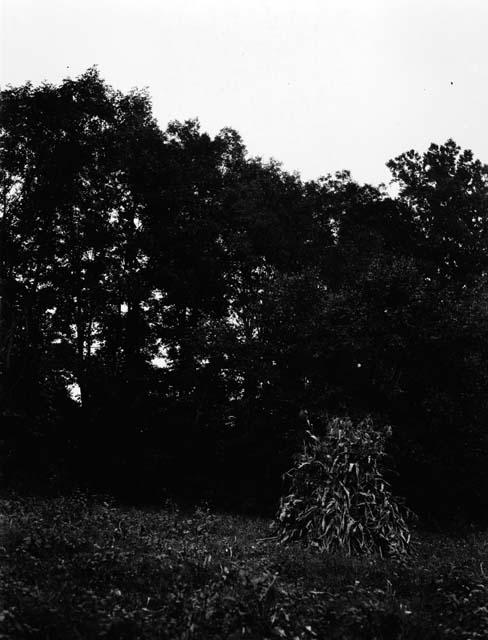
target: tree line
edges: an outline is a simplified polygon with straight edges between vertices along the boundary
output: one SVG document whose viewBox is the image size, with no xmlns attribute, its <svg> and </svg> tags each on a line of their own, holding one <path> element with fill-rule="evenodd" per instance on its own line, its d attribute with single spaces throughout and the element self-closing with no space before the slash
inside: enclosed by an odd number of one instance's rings
<svg viewBox="0 0 488 640">
<path fill-rule="evenodd" d="M 0 471 L 3 484 L 31 488 L 86 486 L 140 500 L 157 500 L 166 492 L 191 500 L 203 498 L 231 508 L 262 510 L 273 508 L 282 489 L 281 476 L 300 447 L 307 425 L 324 416 L 371 417 L 394 428 L 388 461 L 395 487 L 417 511 L 444 517 L 481 515 L 488 504 L 488 314 L 488 167 L 450 140 L 420 153 L 410 150 L 387 163 L 399 195 L 392 196 L 385 187 L 357 184 L 346 170 L 307 182 L 274 162 L 249 156 L 238 132 L 226 127 L 213 137 L 202 131 L 197 120 L 170 123 L 163 132 L 153 117 L 150 98 L 144 91 L 116 92 L 93 67 L 77 78 L 54 85 L 8 87 L 1 92 L 0 151 L 1 196 L 0 213 Z"/>
</svg>

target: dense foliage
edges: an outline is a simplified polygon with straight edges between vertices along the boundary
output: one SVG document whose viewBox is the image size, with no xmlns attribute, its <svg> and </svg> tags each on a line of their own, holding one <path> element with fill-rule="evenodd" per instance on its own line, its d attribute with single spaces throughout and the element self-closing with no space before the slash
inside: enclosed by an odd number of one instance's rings
<svg viewBox="0 0 488 640">
<path fill-rule="evenodd" d="M 324 554 L 298 544 L 281 546 L 269 539 L 268 521 L 218 514 L 201 508 L 187 511 L 123 509 L 109 502 L 79 496 L 50 500 L 9 498 L 0 500 L 0 559 L 2 566 L 0 589 L 0 635 L 11 640 L 97 638 L 124 640 L 142 639 L 295 639 L 327 638 L 346 640 L 419 640 L 477 640 L 488 635 L 488 580 L 484 570 L 488 557 L 488 541 L 485 533 L 456 538 L 414 535 L 411 555 L 406 559 L 355 558 L 336 553 Z"/>
<path fill-rule="evenodd" d="M 371 420 L 364 420 L 355 425 L 350 419 L 336 419 L 327 420 L 323 434 L 319 436 L 307 430 L 303 453 L 297 458 L 295 466 L 287 473 L 290 481 L 290 492 L 281 500 L 277 523 L 277 534 L 280 541 L 300 540 L 328 552 L 340 550 L 350 554 L 378 553 L 382 555 L 400 555 L 407 552 L 410 539 L 410 534 L 402 507 L 392 495 L 380 465 L 385 454 L 385 439 L 387 431 L 375 428 Z"/>
<path fill-rule="evenodd" d="M 1 92 L 0 137 L 0 469 L 4 485 L 50 489 L 83 486 L 146 501 L 176 492 L 190 500 L 202 497 L 225 506 L 251 510 L 276 508 L 282 477 L 302 443 L 306 426 L 299 414 L 351 416 L 355 420 L 369 414 L 380 423 L 394 425 L 390 453 L 395 493 L 405 496 L 415 510 L 444 517 L 481 515 L 488 506 L 488 417 L 487 210 L 488 168 L 452 141 L 432 146 L 423 154 L 411 150 L 388 163 L 399 194 L 392 198 L 384 188 L 356 184 L 346 170 L 308 182 L 283 170 L 277 162 L 249 157 L 240 136 L 228 127 L 213 137 L 201 131 L 198 121 L 173 122 L 162 132 L 152 116 L 150 98 L 143 92 L 120 93 L 107 85 L 93 68 L 81 76 L 55 85 L 7 87 Z"/>
</svg>

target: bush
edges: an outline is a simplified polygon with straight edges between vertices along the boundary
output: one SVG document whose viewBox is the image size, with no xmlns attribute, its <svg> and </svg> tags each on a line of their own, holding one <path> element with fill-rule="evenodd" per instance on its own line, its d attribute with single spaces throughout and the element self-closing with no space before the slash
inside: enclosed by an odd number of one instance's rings
<svg viewBox="0 0 488 640">
<path fill-rule="evenodd" d="M 333 418 L 326 423 L 324 436 L 319 437 L 307 430 L 303 451 L 298 457 L 295 466 L 286 474 L 291 480 L 290 493 L 282 498 L 276 524 L 278 537 L 281 542 L 300 540 L 317 547 L 323 551 L 344 551 L 348 554 L 379 553 L 383 555 L 404 554 L 409 547 L 410 535 L 406 520 L 407 510 L 391 494 L 390 488 L 383 476 L 380 461 L 385 456 L 385 438 L 391 434 L 391 429 L 377 430 L 369 418 L 355 424 L 348 418 Z"/>
</svg>

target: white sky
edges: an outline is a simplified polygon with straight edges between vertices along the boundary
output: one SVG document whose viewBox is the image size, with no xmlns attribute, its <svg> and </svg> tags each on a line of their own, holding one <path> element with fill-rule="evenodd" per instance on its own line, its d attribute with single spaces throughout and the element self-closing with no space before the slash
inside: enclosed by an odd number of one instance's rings
<svg viewBox="0 0 488 640">
<path fill-rule="evenodd" d="M 488 0 L 17 0 L 0 0 L 2 11 L 0 31 L 2 85 L 47 81 L 57 82 L 68 75 L 75 76 L 96 63 L 103 77 L 118 90 L 147 86 L 153 99 L 154 112 L 163 129 L 169 120 L 199 116 L 203 128 L 213 134 L 226 125 L 239 130 L 251 154 L 279 159 L 287 170 L 297 170 L 307 179 L 347 167 L 357 180 L 376 183 L 390 179 L 384 162 L 410 148 L 423 151 L 431 141 L 442 142 L 452 136 L 461 146 L 471 148 L 480 159 L 488 162 Z"/>
</svg>

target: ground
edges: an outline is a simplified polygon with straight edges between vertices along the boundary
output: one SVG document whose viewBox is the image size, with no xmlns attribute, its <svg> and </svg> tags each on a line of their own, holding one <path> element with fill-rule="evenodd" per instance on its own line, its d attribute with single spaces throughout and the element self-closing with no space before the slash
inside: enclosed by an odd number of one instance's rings
<svg viewBox="0 0 488 640">
<path fill-rule="evenodd" d="M 296 545 L 280 546 L 271 538 L 270 521 L 216 513 L 203 508 L 183 512 L 172 506 L 148 509 L 120 507 L 108 501 L 80 496 L 47 499 L 8 497 L 0 498 L 0 638 L 60 640 L 101 638 L 112 639 L 284 638 L 297 639 L 471 639 L 488 637 L 488 555 L 488 535 L 479 532 L 457 537 L 437 534 L 414 533 L 411 556 L 403 559 L 357 558 L 325 554 Z"/>
</svg>

